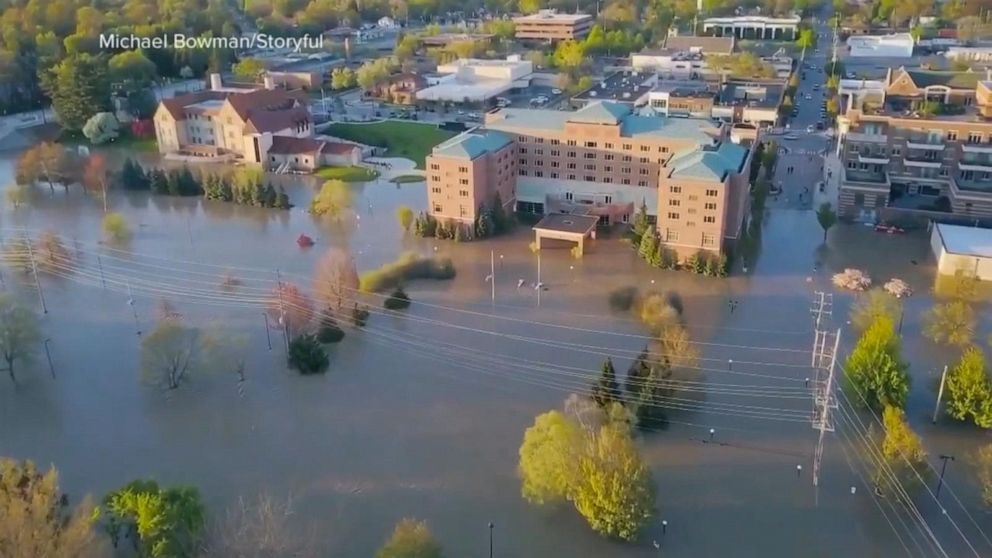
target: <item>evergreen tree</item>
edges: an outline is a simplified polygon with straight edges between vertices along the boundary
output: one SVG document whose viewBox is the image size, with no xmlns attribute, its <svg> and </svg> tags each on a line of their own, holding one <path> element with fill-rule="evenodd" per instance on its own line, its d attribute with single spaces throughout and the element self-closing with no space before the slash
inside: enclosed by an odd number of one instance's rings
<svg viewBox="0 0 992 558">
<path fill-rule="evenodd" d="M 665 249 L 664 245 L 659 242 L 656 242 L 656 249 L 649 255 L 648 262 L 651 266 L 658 268 L 662 268 L 663 253 Z"/>
<path fill-rule="evenodd" d="M 480 205 L 477 215 L 475 225 L 475 238 L 486 238 L 493 235 L 496 231 L 491 212 L 484 206 Z"/>
<path fill-rule="evenodd" d="M 651 257 L 657 250 L 657 238 L 653 231 L 647 229 L 641 237 L 639 248 L 639 256 L 646 261 L 650 261 Z"/>
<path fill-rule="evenodd" d="M 277 203 L 277 196 L 276 191 L 271 183 L 267 183 L 265 187 L 264 194 L 264 207 L 268 208 L 272 208 L 276 207 Z"/>
<path fill-rule="evenodd" d="M 144 190 L 149 188 L 149 181 L 142 166 L 131 159 L 127 158 L 123 165 L 121 173 L 121 182 L 124 189 L 131 190 Z"/>
<path fill-rule="evenodd" d="M 650 373 L 649 356 L 648 348 L 645 346 L 637 358 L 628 369 L 625 387 L 629 401 L 637 401 L 641 393 L 641 389 Z"/>
<path fill-rule="evenodd" d="M 181 194 L 181 186 L 179 172 L 174 170 L 169 171 L 167 178 L 167 193 L 173 196 L 177 196 Z"/>
<path fill-rule="evenodd" d="M 466 240 L 463 225 L 456 223 L 454 226 L 454 240 L 457 242 L 462 242 Z"/>
<path fill-rule="evenodd" d="M 947 377 L 948 398 L 947 403 L 947 414 L 958 420 L 966 420 L 971 418 L 977 426 L 984 428 L 992 428 L 992 380 L 987 372 L 984 355 L 980 349 L 975 346 L 966 350 L 958 363 L 950 372 Z"/>
<path fill-rule="evenodd" d="M 642 199 L 642 203 L 634 217 L 632 228 L 632 232 L 635 237 L 635 241 L 639 243 L 649 226 L 647 211 L 646 201 Z"/>
<path fill-rule="evenodd" d="M 208 200 L 221 200 L 221 195 L 220 190 L 219 177 L 213 173 L 205 177 L 203 186 L 204 194 L 204 198 Z"/>
<path fill-rule="evenodd" d="M 494 229 L 494 234 L 501 234 L 507 231 L 510 225 L 509 218 L 504 209 L 500 193 L 497 191 L 494 198 L 492 210 L 492 218 Z"/>
<path fill-rule="evenodd" d="M 163 195 L 168 194 L 168 184 L 169 182 L 166 173 L 160 169 L 154 169 L 150 174 L 150 189 L 154 194 Z"/>
<path fill-rule="evenodd" d="M 608 405 L 615 402 L 622 402 L 620 389 L 616 379 L 614 367 L 610 358 L 603 363 L 600 378 L 592 385 L 591 392 L 591 397 L 600 407 L 604 408 Z"/>
<path fill-rule="evenodd" d="M 909 377 L 906 370 L 907 365 L 901 361 L 899 340 L 892 319 L 884 315 L 879 315 L 867 328 L 851 352 L 844 367 L 846 386 L 852 388 L 861 395 L 854 400 L 859 401 L 863 398 L 869 407 L 878 410 L 888 405 L 900 408 L 904 407 L 909 391 Z"/>
<path fill-rule="evenodd" d="M 252 206 L 259 207 L 264 207 L 265 197 L 265 188 L 261 182 L 255 182 L 251 191 L 250 200 Z"/>
<path fill-rule="evenodd" d="M 639 427 L 646 429 L 659 429 L 667 426 L 667 417 L 664 411 L 665 397 L 671 394 L 671 388 L 666 384 L 672 373 L 670 365 L 666 362 L 651 365 L 645 381 L 640 387 L 639 395 L 635 403 L 635 416 Z"/>
<path fill-rule="evenodd" d="M 191 196 L 200 195 L 204 192 L 200 183 L 189 168 L 184 166 L 178 174 L 178 187 L 179 195 L 186 196 Z"/>
<path fill-rule="evenodd" d="M 288 195 L 286 193 L 284 188 L 281 184 L 278 189 L 276 201 L 276 207 L 280 209 L 287 210 L 291 208 L 291 206 Z"/>
</svg>

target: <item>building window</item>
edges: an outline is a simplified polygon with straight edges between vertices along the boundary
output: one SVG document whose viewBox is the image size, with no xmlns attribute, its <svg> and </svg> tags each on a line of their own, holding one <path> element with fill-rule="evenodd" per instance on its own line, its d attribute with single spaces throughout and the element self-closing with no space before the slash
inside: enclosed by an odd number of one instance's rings
<svg viewBox="0 0 992 558">
<path fill-rule="evenodd" d="M 550 155 L 555 157 L 560 156 L 560 150 L 551 150 Z"/>
<path fill-rule="evenodd" d="M 957 131 L 953 130 L 949 130 L 951 131 L 948 131 L 946 136 L 947 140 L 952 141 L 958 140 L 957 139 Z"/>
<path fill-rule="evenodd" d="M 534 174 L 535 177 L 541 177 L 543 176 L 543 172 L 541 171 L 535 171 Z"/>
<path fill-rule="evenodd" d="M 707 210 L 715 210 L 716 208 L 716 203 L 708 202 L 704 204 L 704 208 Z"/>
<path fill-rule="evenodd" d="M 519 148 L 519 154 L 527 154 L 527 149 L 523 147 Z"/>
<path fill-rule="evenodd" d="M 464 185 L 468 185 L 469 183 L 468 179 L 460 179 L 459 182 L 459 184 Z"/>
<path fill-rule="evenodd" d="M 641 181 L 638 181 L 638 186 L 645 187 L 647 186 L 647 181 L 643 180 L 639 180 Z"/>
<path fill-rule="evenodd" d="M 525 143 L 529 141 L 529 138 L 526 136 L 519 136 L 519 138 L 518 138 L 520 143 Z"/>
<path fill-rule="evenodd" d="M 605 176 L 601 181 L 604 183 L 612 183 L 613 181 L 612 177 L 609 176 Z"/>
<path fill-rule="evenodd" d="M 631 172 L 631 168 L 629 167 L 622 167 L 621 169 L 621 173 L 624 174 L 630 174 Z"/>
<path fill-rule="evenodd" d="M 624 155 L 622 158 L 622 161 L 625 162 L 630 162 L 632 161 L 632 157 L 628 155 Z"/>
<path fill-rule="evenodd" d="M 648 152 L 650 151 L 650 147 L 646 145 L 641 145 L 640 147 L 640 151 L 643 152 Z"/>
<path fill-rule="evenodd" d="M 536 149 L 535 152 L 535 154 L 539 156 L 543 156 L 544 154 L 544 150 L 542 149 Z"/>
<path fill-rule="evenodd" d="M 683 191 L 682 190 L 681 186 L 670 186 L 670 192 L 673 193 L 680 193 Z"/>
<path fill-rule="evenodd" d="M 459 206 L 459 216 L 461 217 L 465 217 L 467 216 L 467 212 L 465 207 L 463 206 Z"/>
<path fill-rule="evenodd" d="M 576 157 L 576 152 L 574 151 L 568 151 L 567 153 L 567 157 L 572 158 Z"/>
<path fill-rule="evenodd" d="M 567 177 L 568 180 L 576 180 L 576 175 L 574 174 L 568 174 Z"/>
<path fill-rule="evenodd" d="M 646 164 L 650 163 L 650 159 L 646 157 L 641 157 L 640 159 L 640 163 L 642 164 Z"/>
<path fill-rule="evenodd" d="M 432 187 L 432 193 L 439 194 L 441 194 L 442 190 L 440 187 Z"/>
<path fill-rule="evenodd" d="M 712 189 L 707 189 L 704 194 L 708 197 L 714 197 L 718 196 L 718 190 Z"/>
<path fill-rule="evenodd" d="M 679 213 L 675 212 L 668 212 L 667 217 L 672 220 L 678 220 L 680 217 Z"/>
<path fill-rule="evenodd" d="M 436 202 L 433 206 L 433 209 L 435 213 L 442 213 L 442 207 L 440 204 L 436 204 Z"/>
<path fill-rule="evenodd" d="M 612 154 L 605 154 L 604 157 L 605 160 L 610 161 L 614 160 L 614 155 Z"/>
<path fill-rule="evenodd" d="M 900 156 L 901 154 L 901 148 L 897 146 L 893 147 L 891 152 L 892 156 Z"/>
<path fill-rule="evenodd" d="M 468 190 L 463 189 L 459 191 L 459 195 L 462 197 L 468 197 Z"/>
<path fill-rule="evenodd" d="M 551 145 L 559 145 L 560 143 L 561 142 L 557 139 L 551 139 L 550 142 Z"/>
<path fill-rule="evenodd" d="M 679 241 L 679 231 L 672 229 L 666 229 L 665 242 L 675 242 Z"/>
<path fill-rule="evenodd" d="M 595 181 L 595 176 L 587 175 L 585 175 L 584 178 L 585 182 L 586 181 L 592 182 Z"/>
<path fill-rule="evenodd" d="M 676 199 L 670 199 L 669 202 L 669 206 L 680 206 L 680 200 Z"/>
<path fill-rule="evenodd" d="M 459 169 L 458 169 L 460 173 L 466 173 L 468 172 L 468 168 L 466 167 L 459 167 Z"/>
<path fill-rule="evenodd" d="M 649 170 L 645 168 L 643 168 L 639 169 L 639 175 L 645 175 L 645 176 L 649 174 Z"/>
<path fill-rule="evenodd" d="M 550 166 L 553 168 L 558 168 L 559 166 L 559 162 L 557 161 L 551 161 L 551 162 Z"/>
<path fill-rule="evenodd" d="M 518 174 L 521 176 L 526 176 L 528 175 L 528 171 L 526 169 L 522 169 L 521 167 Z"/>
<path fill-rule="evenodd" d="M 577 144 L 576 140 L 567 140 L 567 145 L 570 146 L 576 146 Z"/>
<path fill-rule="evenodd" d="M 610 143 L 605 143 L 604 146 L 605 149 L 612 149 L 614 148 L 614 144 Z"/>
<path fill-rule="evenodd" d="M 633 149 L 631 148 L 633 148 L 632 144 L 628 144 L 623 144 L 623 149 L 628 151 Z"/>
<path fill-rule="evenodd" d="M 705 247 L 715 247 L 716 243 L 715 235 L 711 233 L 702 233 L 702 240 L 701 244 Z"/>
<path fill-rule="evenodd" d="M 442 178 L 438 175 L 433 175 L 431 178 L 432 181 L 440 181 L 441 179 Z"/>
<path fill-rule="evenodd" d="M 704 216 L 703 220 L 705 224 L 706 223 L 715 223 L 715 217 L 713 216 Z"/>
<path fill-rule="evenodd" d="M 591 171 L 595 171 L 596 167 L 595 164 L 585 164 L 584 167 L 585 170 Z"/>
<path fill-rule="evenodd" d="M 538 159 L 533 163 L 537 166 L 544 166 L 544 160 L 542 159 Z"/>
<path fill-rule="evenodd" d="M 432 163 L 430 167 L 432 171 L 433 170 L 439 170 L 439 165 L 435 163 Z"/>
<path fill-rule="evenodd" d="M 661 153 L 668 153 L 668 147 L 660 147 Z"/>
<path fill-rule="evenodd" d="M 968 143 L 981 143 L 982 139 L 982 134 L 979 132 L 970 132 L 968 138 Z"/>
<path fill-rule="evenodd" d="M 687 227 L 693 227 L 695 226 L 695 222 L 689 221 L 687 221 L 686 224 Z"/>
<path fill-rule="evenodd" d="M 576 163 L 572 162 L 570 162 L 566 165 L 568 169 L 576 169 Z"/>
<path fill-rule="evenodd" d="M 584 144 L 586 148 L 595 148 L 597 147 L 597 143 L 592 141 L 588 141 Z"/>
<path fill-rule="evenodd" d="M 693 215 L 697 213 L 697 210 L 694 208 L 690 208 L 686 210 L 688 214 Z"/>
<path fill-rule="evenodd" d="M 573 199 L 573 193 L 571 192 L 566 192 L 565 195 L 565 199 L 568 201 L 572 201 Z"/>
<path fill-rule="evenodd" d="M 544 142 L 544 138 L 538 137 L 536 138 L 535 139 L 535 143 L 539 144 L 543 144 Z"/>
<path fill-rule="evenodd" d="M 559 176 L 560 175 L 556 172 L 551 172 L 550 174 L 550 178 L 555 179 L 557 179 Z"/>
<path fill-rule="evenodd" d="M 628 185 L 632 184 L 629 178 L 622 178 L 621 180 L 621 184 Z"/>
<path fill-rule="evenodd" d="M 519 160 L 519 164 L 524 165 L 528 164 L 527 163 L 527 159 L 525 158 L 520 158 Z"/>
</svg>

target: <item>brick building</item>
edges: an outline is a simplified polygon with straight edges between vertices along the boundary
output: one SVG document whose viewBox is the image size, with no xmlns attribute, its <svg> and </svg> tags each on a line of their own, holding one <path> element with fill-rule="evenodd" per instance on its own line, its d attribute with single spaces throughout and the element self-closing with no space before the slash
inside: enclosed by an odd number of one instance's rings
<svg viewBox="0 0 992 558">
<path fill-rule="evenodd" d="M 549 42 L 567 40 L 581 40 L 588 34 L 592 27 L 594 21 L 593 17 L 587 14 L 560 14 L 553 10 L 541 10 L 537 13 L 513 18 L 515 26 L 515 37 L 520 40 L 536 40 Z"/>
<path fill-rule="evenodd" d="M 427 160 L 430 209 L 436 217 L 471 222 L 480 203 L 490 203 L 498 190 L 504 205 L 517 211 L 538 214 L 568 213 L 596 216 L 602 224 L 629 223 L 640 205 L 645 204 L 663 242 L 683 258 L 700 250 L 718 252 L 739 237 L 748 207 L 749 191 L 747 179 L 751 150 L 729 142 L 727 126 L 707 120 L 640 115 L 626 104 L 596 101 L 575 112 L 533 109 L 498 109 L 487 114 L 483 128 L 467 132 L 436 147 Z"/>
</svg>

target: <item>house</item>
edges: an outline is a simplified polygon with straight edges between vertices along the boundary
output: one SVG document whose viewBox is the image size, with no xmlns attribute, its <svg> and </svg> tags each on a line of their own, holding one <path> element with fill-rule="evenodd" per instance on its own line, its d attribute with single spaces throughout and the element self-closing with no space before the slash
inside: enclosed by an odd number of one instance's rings
<svg viewBox="0 0 992 558">
<path fill-rule="evenodd" d="M 406 72 L 390 76 L 387 80 L 378 84 L 368 92 L 368 96 L 396 104 L 407 105 L 415 104 L 416 98 L 415 93 L 427 86 L 427 82 L 421 75 L 411 72 Z"/>
<path fill-rule="evenodd" d="M 264 87 L 225 87 L 218 73 L 210 76 L 210 89 L 186 94 L 162 100 L 153 116 L 159 152 L 168 157 L 198 158 L 207 161 L 237 161 L 255 164 L 264 164 L 275 137 L 311 138 L 314 132 L 305 93 L 275 88 L 273 80 L 267 78 Z"/>
<path fill-rule="evenodd" d="M 315 138 L 301 138 L 286 136 L 276 136 L 273 140 L 268 152 L 266 167 L 275 170 L 288 170 L 310 172 L 324 166 L 351 166 L 359 164 L 362 160 L 362 150 L 358 145 Z"/>
</svg>

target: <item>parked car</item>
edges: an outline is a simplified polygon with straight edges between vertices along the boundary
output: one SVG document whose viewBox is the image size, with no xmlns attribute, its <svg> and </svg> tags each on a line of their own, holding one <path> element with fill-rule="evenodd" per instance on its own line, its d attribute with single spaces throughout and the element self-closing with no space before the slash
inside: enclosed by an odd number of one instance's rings
<svg viewBox="0 0 992 558">
<path fill-rule="evenodd" d="M 559 95 L 562 94 L 562 90 L 560 89 L 555 88 L 551 90 L 551 93 L 555 95 Z"/>
</svg>

